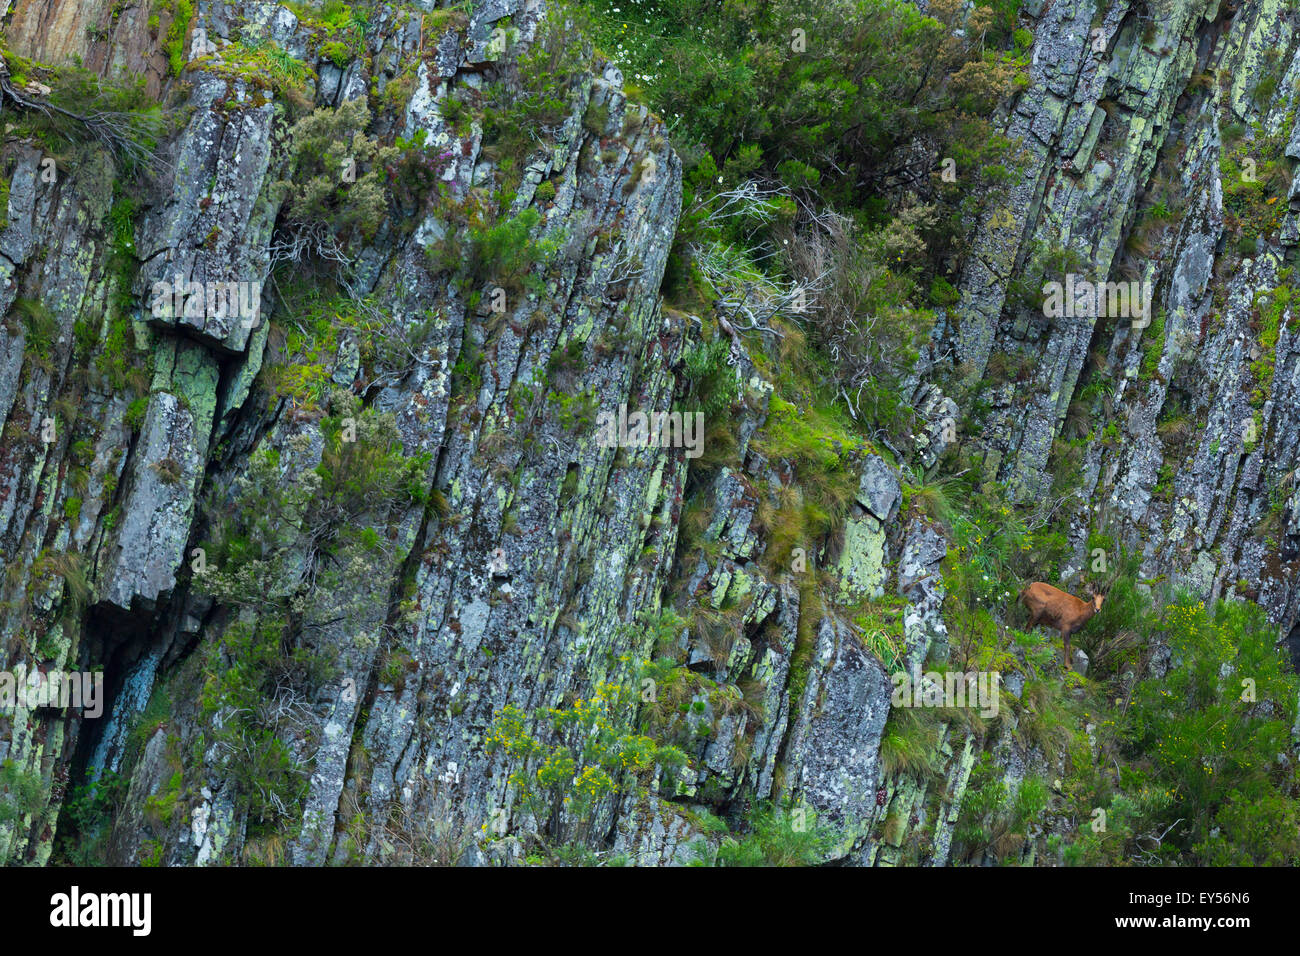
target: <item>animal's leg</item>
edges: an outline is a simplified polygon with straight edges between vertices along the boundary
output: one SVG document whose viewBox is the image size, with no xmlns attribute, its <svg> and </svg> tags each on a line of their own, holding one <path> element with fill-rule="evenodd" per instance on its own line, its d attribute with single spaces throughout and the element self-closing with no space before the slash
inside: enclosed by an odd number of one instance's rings
<svg viewBox="0 0 1300 956">
<path fill-rule="evenodd" d="M 1065 668 L 1067 672 L 1072 669 L 1071 640 L 1071 635 L 1067 632 L 1063 634 L 1065 662 Z"/>
</svg>

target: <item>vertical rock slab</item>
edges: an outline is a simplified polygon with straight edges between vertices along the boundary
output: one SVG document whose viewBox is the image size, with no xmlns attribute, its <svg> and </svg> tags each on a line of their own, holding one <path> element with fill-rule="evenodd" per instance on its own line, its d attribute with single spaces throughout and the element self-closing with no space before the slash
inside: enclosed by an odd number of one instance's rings
<svg viewBox="0 0 1300 956">
<path fill-rule="evenodd" d="M 169 198 L 147 214 L 141 225 L 139 244 L 143 265 L 137 277 L 136 292 L 154 324 L 179 330 L 223 351 L 243 352 L 259 320 L 240 315 L 240 301 L 255 306 L 260 317 L 261 287 L 271 265 L 268 246 L 279 203 L 271 197 L 272 133 L 278 110 L 273 100 L 251 82 L 198 72 L 190 102 L 194 114 L 174 146 L 173 175 Z"/>
<path fill-rule="evenodd" d="M 842 859 L 858 846 L 869 831 L 879 773 L 879 747 L 889 711 L 892 685 L 883 666 L 865 649 L 851 629 L 826 616 L 818 624 L 814 658 L 785 753 L 787 793 L 816 813 L 818 822 L 838 831 L 837 843 L 828 851 L 828 860 Z"/>
<path fill-rule="evenodd" d="M 101 550 L 99 572 L 102 599 L 128 611 L 137 600 L 148 606 L 174 587 L 176 570 L 181 566 L 206 462 L 215 409 L 218 367 L 206 349 L 192 343 L 179 342 L 171 356 L 173 363 L 161 363 L 132 459 L 121 512 L 121 524 L 112 532 L 111 543 Z"/>
</svg>

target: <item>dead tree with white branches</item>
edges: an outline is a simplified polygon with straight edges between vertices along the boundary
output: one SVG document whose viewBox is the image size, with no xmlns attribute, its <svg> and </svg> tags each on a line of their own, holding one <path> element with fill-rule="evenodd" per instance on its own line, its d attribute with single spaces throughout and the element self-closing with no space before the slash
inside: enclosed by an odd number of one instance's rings
<svg viewBox="0 0 1300 956">
<path fill-rule="evenodd" d="M 136 164 L 154 171 L 167 165 L 144 140 L 163 131 L 160 123 L 152 124 L 158 128 L 142 129 L 141 123 L 148 124 L 149 120 L 136 113 L 96 108 L 84 113 L 67 109 L 51 101 L 48 88 L 41 87 L 38 92 L 33 92 L 30 87 L 20 90 L 13 82 L 7 63 L 0 57 L 0 112 L 6 102 L 24 111 L 42 115 L 52 120 L 58 118 L 70 120 L 79 125 L 106 149 L 119 163 Z"/>
</svg>

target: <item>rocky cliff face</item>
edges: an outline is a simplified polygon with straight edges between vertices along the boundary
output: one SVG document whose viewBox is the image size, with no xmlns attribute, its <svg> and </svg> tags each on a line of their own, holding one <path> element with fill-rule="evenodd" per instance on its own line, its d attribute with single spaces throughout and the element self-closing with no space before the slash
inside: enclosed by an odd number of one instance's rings
<svg viewBox="0 0 1300 956">
<path fill-rule="evenodd" d="M 500 713 L 591 701 L 602 685 L 639 685 L 641 662 L 659 655 L 677 663 L 639 701 L 689 757 L 686 767 L 653 766 L 639 789 L 598 800 L 587 824 L 598 848 L 642 864 L 688 863 L 716 840 L 708 819 L 770 800 L 806 808 L 833 831 L 819 857 L 853 864 L 946 863 L 971 769 L 984 751 L 1010 780 L 1059 771 L 1059 760 L 1018 737 L 1013 714 L 991 735 L 949 719 L 938 727 L 925 774 L 881 758 L 895 667 L 946 655 L 944 529 L 905 505 L 896 466 L 866 441 L 804 433 L 803 413 L 771 395 L 771 337 L 730 341 L 738 394 L 708 425 L 704 460 L 682 448 L 614 447 L 599 438 L 601 412 L 667 412 L 698 393 L 689 358 L 702 345 L 701 319 L 664 307 L 659 293 L 681 209 L 681 166 L 661 121 L 625 95 L 619 69 L 579 43 L 539 2 L 504 0 L 464 8 L 381 4 L 347 22 L 296 5 L 175 1 L 154 8 L 31 0 L 4 9 L 14 88 L 35 90 L 74 58 L 104 78 L 129 70 L 168 108 L 149 169 L 135 173 L 97 139 L 59 156 L 37 134 L 7 138 L 8 205 L 0 241 L 0 636 L 7 671 L 103 669 L 109 706 L 101 719 L 49 706 L 0 712 L 0 748 L 14 811 L 0 816 L 0 861 L 26 863 L 93 858 L 120 864 L 515 862 L 531 852 L 516 749 L 490 746 Z M 964 444 L 990 480 L 1007 480 L 1026 500 L 1051 494 L 1050 460 L 1079 471 L 1083 489 L 1059 504 L 1077 569 L 1091 560 L 1090 509 L 1140 558 L 1146 577 L 1170 576 L 1204 595 L 1257 599 L 1285 638 L 1300 612 L 1294 561 L 1300 553 L 1300 340 L 1283 287 L 1300 198 L 1254 203 L 1250 184 L 1298 158 L 1291 91 L 1300 69 L 1293 15 L 1282 3 L 1140 5 L 1060 0 L 1021 13 L 1035 37 L 1029 83 L 1002 119 L 1021 150 L 1015 186 L 977 229 L 956 305 L 940 323 L 914 383 L 931 421 L 914 452 L 931 464 L 952 440 L 941 422 L 955 413 L 970 420 Z M 1151 324 L 1045 318 L 1015 294 L 1026 265 L 1068 254 L 1156 289 Z M 806 480 L 795 445 L 849 477 L 841 521 L 790 549 L 779 520 Z M 849 609 L 887 594 L 902 660 L 889 661 Z M 1100 440 L 1080 441 L 1070 423 L 1080 402 L 1105 422 Z M 994 400 L 976 410 L 961 383 L 994 378 Z M 382 214 L 365 217 L 365 189 L 381 197 Z"/>
<path fill-rule="evenodd" d="M 1295 551 L 1296 513 L 1291 476 L 1297 443 L 1295 335 L 1288 311 L 1271 319 L 1276 344 L 1259 342 L 1263 322 L 1296 228 L 1291 201 L 1245 212 L 1238 198 L 1267 164 L 1291 168 L 1294 115 L 1291 88 L 1294 27 L 1287 10 L 1267 5 L 1170 4 L 1164 8 L 1055 4 L 1040 13 L 1030 85 L 1007 123 L 1025 149 L 1026 175 L 990 219 L 967 273 L 957 356 L 980 373 L 995 353 L 1031 360 L 1032 372 L 999 396 L 987 438 L 986 469 L 1010 478 L 1032 495 L 1046 493 L 1046 465 L 1073 402 L 1079 398 L 1091 352 L 1122 373 L 1109 400 L 1115 440 L 1089 446 L 1078 463 L 1089 499 L 1113 511 L 1131 542 L 1143 542 L 1146 571 L 1176 575 L 1210 597 L 1236 591 L 1247 581 L 1280 624 L 1295 622 L 1296 596 L 1283 567 Z M 1124 322 L 1112 330 L 1084 320 L 1045 329 L 1043 317 L 1007 303 L 1007 289 L 1016 271 L 1043 249 L 1065 250 L 1100 275 L 1115 273 L 1151 284 L 1163 309 L 1145 329 Z M 1170 443 L 1159 425 L 1173 416 L 1192 422 L 1193 437 Z M 1271 508 L 1282 515 L 1266 541 L 1255 530 Z"/>
</svg>

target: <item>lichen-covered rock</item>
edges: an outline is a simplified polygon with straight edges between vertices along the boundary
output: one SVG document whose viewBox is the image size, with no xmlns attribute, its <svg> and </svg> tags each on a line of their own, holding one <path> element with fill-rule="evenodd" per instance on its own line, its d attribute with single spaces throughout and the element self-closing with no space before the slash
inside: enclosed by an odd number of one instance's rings
<svg viewBox="0 0 1300 956">
<path fill-rule="evenodd" d="M 902 390 L 913 412 L 908 452 L 804 431 L 783 447 L 774 427 L 813 428 L 772 399 L 779 345 L 763 332 L 723 341 L 737 393 L 699 461 L 680 443 L 607 443 L 594 425 L 598 413 L 683 411 L 695 399 L 686 369 L 704 339 L 702 322 L 659 301 L 682 208 L 682 167 L 661 120 L 627 96 L 619 69 L 590 50 L 559 46 L 573 81 L 550 92 L 564 107 L 512 142 L 486 114 L 488 99 L 558 78 L 521 75 L 520 53 L 544 36 L 544 3 L 492 0 L 469 9 L 378 3 L 354 49 L 325 48 L 332 35 L 305 4 L 207 2 L 173 32 L 173 13 L 58 0 L 0 14 L 17 53 L 143 75 L 173 116 L 148 185 L 131 184 L 113 156 L 91 144 L 50 178 L 39 142 L 8 142 L 9 189 L 1 249 L 0 367 L 0 668 L 102 666 L 110 673 L 110 710 L 101 721 L 25 706 L 0 716 L 0 764 L 29 783 L 30 802 L 0 821 L 0 862 L 45 863 L 54 855 L 70 788 L 123 778 L 117 821 L 81 834 L 105 862 L 123 864 L 528 863 L 536 845 L 513 757 L 489 740 L 502 711 L 565 708 L 669 649 L 680 696 L 637 719 L 671 729 L 691 765 L 601 803 L 590 824 L 608 856 L 639 865 L 686 865 L 717 852 L 721 829 L 763 805 L 785 818 L 803 808 L 834 833 L 826 860 L 881 865 L 950 863 L 962 800 L 982 754 L 1009 788 L 1060 772 L 1061 756 L 1027 738 L 1017 710 L 1031 692 L 1022 648 L 1002 659 L 1007 699 L 995 729 L 937 721 L 922 771 L 901 769 L 881 755 L 895 670 L 951 659 L 944 578 L 951 529 L 904 509 L 905 489 L 961 453 L 983 481 L 1008 481 L 1027 509 L 1056 509 L 1069 532 L 1067 576 L 1092 565 L 1098 525 L 1158 576 L 1206 596 L 1248 596 L 1289 632 L 1299 615 L 1300 339 L 1286 251 L 1300 237 L 1300 185 L 1258 209 L 1242 209 L 1239 136 L 1300 158 L 1292 90 L 1300 69 L 1290 11 L 1275 0 L 1224 8 L 1197 0 L 1152 21 L 1129 1 L 1026 3 L 1020 23 L 1033 29 L 1027 85 L 997 118 L 1019 147 L 1008 192 L 973 228 L 959 293 Z M 305 174 L 292 137 L 297 120 L 365 99 L 369 117 L 357 143 L 383 153 L 383 214 L 330 241 L 292 229 L 284 205 Z M 1072 257 L 1095 279 L 1130 274 L 1155 290 L 1151 321 L 1049 320 L 1017 287 L 1047 260 Z M 824 509 L 800 473 L 811 450 L 829 454 L 839 497 Z M 523 267 L 493 271 L 481 253 L 493 242 L 517 242 Z M 1081 387 L 1100 366 L 1111 386 L 1080 423 Z M 1059 442 L 1078 442 L 1078 475 L 1049 472 Z M 330 212 L 358 195 L 343 181 L 313 186 Z M 287 642 L 292 650 L 249 687 L 235 680 Z M 1276 90 L 1260 92 L 1259 74 L 1282 49 Z M 1156 646 L 1149 673 L 1178 666 L 1167 647 Z M 1151 226 L 1156 192 L 1179 213 Z M 896 616 L 888 636 L 865 628 Z"/>
<path fill-rule="evenodd" d="M 833 826 L 838 838 L 828 857 L 839 860 L 853 851 L 866 836 L 874 811 L 879 770 L 879 743 L 889 712 L 892 685 L 883 666 L 861 646 L 853 632 L 828 617 L 819 622 L 812 666 L 791 733 L 786 755 L 786 788 L 795 801 L 814 811 L 820 821 Z"/>
</svg>

